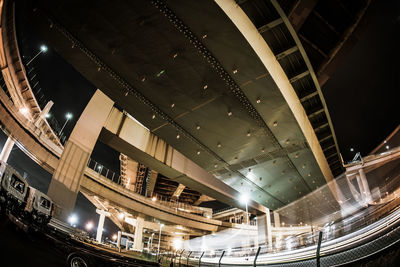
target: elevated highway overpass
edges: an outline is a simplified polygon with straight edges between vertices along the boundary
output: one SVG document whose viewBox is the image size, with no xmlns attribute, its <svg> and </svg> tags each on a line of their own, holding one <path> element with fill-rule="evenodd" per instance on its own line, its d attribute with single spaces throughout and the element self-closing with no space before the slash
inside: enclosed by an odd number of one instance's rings
<svg viewBox="0 0 400 267">
<path fill-rule="evenodd" d="M 50 1 L 40 1 L 31 16 L 46 37 L 61 55 L 89 80 L 114 101 L 118 107 L 130 114 L 154 134 L 202 168 L 239 192 L 250 195 L 253 200 L 271 209 L 276 209 L 305 195 L 333 178 L 341 168 L 335 136 L 321 91 L 311 66 L 301 44 L 277 4 L 262 4 L 263 21 L 245 13 L 257 14 L 248 9 L 253 5 L 240 6 L 231 1 L 204 1 L 200 7 L 193 2 L 137 1 L 133 3 L 122 2 L 117 5 L 109 3 L 94 6 L 80 3 L 80 13 L 76 15 L 74 2 L 66 2 L 56 6 Z M 279 39 L 268 38 L 272 34 Z M 286 52 L 291 46 L 296 48 Z M 338 195 L 332 187 L 333 195 Z"/>
<path fill-rule="evenodd" d="M 249 211 L 258 214 L 268 214 L 265 232 L 271 233 L 269 209 L 275 210 L 295 201 L 327 183 L 330 190 L 326 192 L 340 204 L 343 197 L 333 181 L 334 176 L 342 171 L 336 139 L 327 108 L 315 73 L 299 36 L 277 1 L 260 2 L 256 1 L 208 0 L 199 5 L 195 2 L 179 1 L 144 1 L 92 4 L 75 1 L 54 2 L 41 0 L 31 7 L 31 19 L 60 54 L 91 82 L 99 88 L 85 110 L 64 147 L 44 117 L 49 107 L 41 109 L 36 102 L 20 57 L 13 22 L 12 4 L 8 1 L 2 2 L 2 72 L 6 87 L 1 93 L 1 120 L 7 131 L 31 157 L 53 174 L 49 194 L 68 211 L 73 208 L 77 192 L 81 190 L 90 198 L 95 195 L 116 201 L 130 199 L 126 208 L 151 213 L 152 208 L 144 208 L 147 200 L 139 204 L 130 194 L 97 177 L 86 166 L 95 143 L 99 139 L 106 144 L 174 180 L 222 202 L 244 209 L 244 205 L 237 201 L 240 195 L 249 195 Z M 183 220 L 189 225 L 196 221 L 196 229 L 213 231 L 225 225 L 203 218 L 184 218 L 163 210 L 158 215 L 173 223 Z"/>
</svg>

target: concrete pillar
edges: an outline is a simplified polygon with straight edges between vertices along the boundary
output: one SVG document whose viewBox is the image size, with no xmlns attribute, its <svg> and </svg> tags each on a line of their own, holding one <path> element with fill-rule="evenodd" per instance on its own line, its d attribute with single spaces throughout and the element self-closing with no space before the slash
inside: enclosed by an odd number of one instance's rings
<svg viewBox="0 0 400 267">
<path fill-rule="evenodd" d="M 271 221 L 270 214 L 269 209 L 268 209 L 266 214 L 261 215 L 257 216 L 257 220 L 258 238 L 258 244 L 260 245 L 264 243 L 270 248 L 272 247 L 272 240 Z"/>
<path fill-rule="evenodd" d="M 147 186 L 147 196 L 151 196 L 151 195 L 154 191 L 155 186 L 158 174 L 158 172 L 153 170 L 152 169 L 150 175 L 149 180 Z"/>
<path fill-rule="evenodd" d="M 56 212 L 55 217 L 61 220 L 65 221 L 74 208 L 77 195 L 80 188 L 80 183 L 88 162 L 91 153 L 95 145 L 99 135 L 113 106 L 113 101 L 99 90 L 97 90 L 81 115 L 66 144 L 50 184 L 48 194 L 52 199 L 60 208 Z"/>
<path fill-rule="evenodd" d="M 144 222 L 144 218 L 142 217 L 137 217 L 136 222 L 135 230 L 134 241 L 133 249 L 137 251 L 142 251 L 143 230 Z"/>
<path fill-rule="evenodd" d="M 0 157 L 0 161 L 2 161 L 7 162 L 10 154 L 15 143 L 15 141 L 9 136 L 7 139 L 5 144 L 1 152 Z"/>
<path fill-rule="evenodd" d="M 101 243 L 103 230 L 105 218 L 105 214 L 103 213 L 101 213 L 99 218 L 99 222 L 98 224 L 96 238 L 97 242 Z"/>
<path fill-rule="evenodd" d="M 363 184 L 361 180 L 361 177 L 358 175 L 356 175 L 356 178 L 357 182 L 360 192 L 361 198 L 363 198 L 363 190 L 364 192 Z"/>
<path fill-rule="evenodd" d="M 280 217 L 279 213 L 278 213 L 274 211 L 273 213 L 274 219 L 274 226 L 276 227 L 280 227 Z"/>
<path fill-rule="evenodd" d="M 117 246 L 119 250 L 120 252 L 121 250 L 121 242 L 122 232 L 120 231 L 118 231 L 117 240 Z"/>
<path fill-rule="evenodd" d="M 371 197 L 371 193 L 369 187 L 367 179 L 363 168 L 359 169 L 359 176 L 363 187 L 363 191 L 361 193 L 364 197 L 364 199 L 366 203 L 370 203 L 372 201 Z"/>
<path fill-rule="evenodd" d="M 40 122 L 45 119 L 46 116 L 49 112 L 54 103 L 54 102 L 50 100 L 51 101 L 48 101 L 46 105 L 42 111 L 40 113 L 36 119 L 35 124 L 36 127 L 38 127 L 40 126 Z"/>
</svg>

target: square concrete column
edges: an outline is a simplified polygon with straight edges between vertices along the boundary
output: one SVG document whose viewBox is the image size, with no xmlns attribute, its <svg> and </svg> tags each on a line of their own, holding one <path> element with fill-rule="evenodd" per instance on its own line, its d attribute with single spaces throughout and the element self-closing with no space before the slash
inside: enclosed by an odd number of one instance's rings
<svg viewBox="0 0 400 267">
<path fill-rule="evenodd" d="M 135 230 L 134 241 L 133 249 L 137 251 L 142 251 L 143 230 L 144 222 L 144 218 L 142 217 L 137 217 L 136 222 Z"/>
<path fill-rule="evenodd" d="M 99 218 L 99 222 L 98 224 L 96 238 L 97 242 L 101 243 L 103 230 L 105 218 L 105 214 L 103 213 L 101 213 Z"/>
<path fill-rule="evenodd" d="M 257 216 L 257 220 L 258 238 L 258 244 L 261 245 L 264 243 L 270 248 L 272 247 L 272 240 L 271 221 L 270 214 L 269 209 L 268 209 L 266 214 L 261 215 Z"/>
<path fill-rule="evenodd" d="M 360 169 L 359 170 L 359 175 L 363 189 L 363 190 L 361 193 L 366 203 L 370 203 L 372 201 L 371 194 L 368 183 L 365 173 L 364 169 L 362 168 Z"/>
<path fill-rule="evenodd" d="M 280 217 L 279 213 L 278 213 L 274 211 L 273 213 L 274 219 L 274 226 L 276 227 L 280 227 Z"/>
<path fill-rule="evenodd" d="M 0 161 L 2 161 L 7 162 L 10 154 L 12 150 L 15 143 L 13 139 L 9 136 L 6 141 L 5 145 L 4 145 L 0 155 Z"/>
<path fill-rule="evenodd" d="M 113 106 L 114 102 L 99 90 L 97 90 L 84 110 L 74 128 L 66 144 L 52 179 L 48 190 L 48 194 L 57 206 L 55 217 L 66 222 L 68 216 L 72 211 L 75 205 L 77 195 L 79 191 L 81 179 L 86 169 L 88 160 L 95 145 L 99 135 Z"/>
</svg>

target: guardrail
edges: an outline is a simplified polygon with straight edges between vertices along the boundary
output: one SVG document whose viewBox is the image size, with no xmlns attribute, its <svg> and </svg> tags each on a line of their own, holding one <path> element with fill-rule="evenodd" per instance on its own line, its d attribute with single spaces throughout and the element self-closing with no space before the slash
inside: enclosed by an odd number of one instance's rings
<svg viewBox="0 0 400 267">
<path fill-rule="evenodd" d="M 144 198 L 145 197 L 166 207 L 172 208 L 176 210 L 176 212 L 182 212 L 190 214 L 194 214 L 209 218 L 210 220 L 212 213 L 212 209 L 205 208 L 194 206 L 188 204 L 175 201 L 169 198 L 166 198 L 160 195 L 151 193 L 149 194 L 145 194 Z M 136 194 L 140 194 L 132 190 L 129 190 L 126 186 L 122 184 L 122 179 L 121 175 L 120 175 L 94 160 L 93 159 L 89 159 L 87 166 L 96 172 L 100 175 L 106 178 L 119 185 L 124 186 L 128 190 Z"/>
</svg>

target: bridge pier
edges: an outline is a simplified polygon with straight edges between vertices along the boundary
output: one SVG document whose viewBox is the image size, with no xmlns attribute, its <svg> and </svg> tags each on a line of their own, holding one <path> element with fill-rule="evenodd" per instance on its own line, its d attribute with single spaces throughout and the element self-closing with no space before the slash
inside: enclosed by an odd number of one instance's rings
<svg viewBox="0 0 400 267">
<path fill-rule="evenodd" d="M 271 219 L 269 209 L 268 210 L 265 214 L 257 216 L 257 220 L 258 240 L 258 244 L 260 245 L 264 243 L 266 244 L 269 249 L 272 248 L 272 236 Z"/>
<path fill-rule="evenodd" d="M 79 119 L 71 134 L 59 161 L 48 190 L 48 194 L 59 208 L 55 214 L 55 217 L 65 221 L 75 205 L 77 195 L 79 191 L 81 179 L 85 171 L 89 158 L 98 138 L 101 130 L 113 106 L 114 102 L 99 90 L 97 90 L 86 107 Z"/>
<path fill-rule="evenodd" d="M 361 181 L 362 189 L 362 191 L 360 187 L 361 195 L 362 195 L 364 200 L 366 204 L 371 202 L 372 201 L 371 196 L 371 194 L 367 179 L 365 173 L 364 169 L 362 168 L 360 169 L 359 170 L 359 176 Z M 358 182 L 358 179 L 357 180 Z"/>
<path fill-rule="evenodd" d="M 0 161 L 2 161 L 7 162 L 10 154 L 15 143 L 11 136 L 9 136 L 1 152 L 0 157 Z"/>
<path fill-rule="evenodd" d="M 142 251 L 143 247 L 142 246 L 143 234 L 144 218 L 140 216 L 138 216 L 136 220 L 136 223 L 134 237 L 134 242 L 133 249 L 137 251 Z"/>
<path fill-rule="evenodd" d="M 106 211 L 102 210 L 96 209 L 96 213 L 98 213 L 100 215 L 98 225 L 96 234 L 96 238 L 97 242 L 101 243 L 103 230 L 104 226 L 105 217 L 108 216 L 106 217 L 110 216 L 110 213 Z"/>
</svg>

